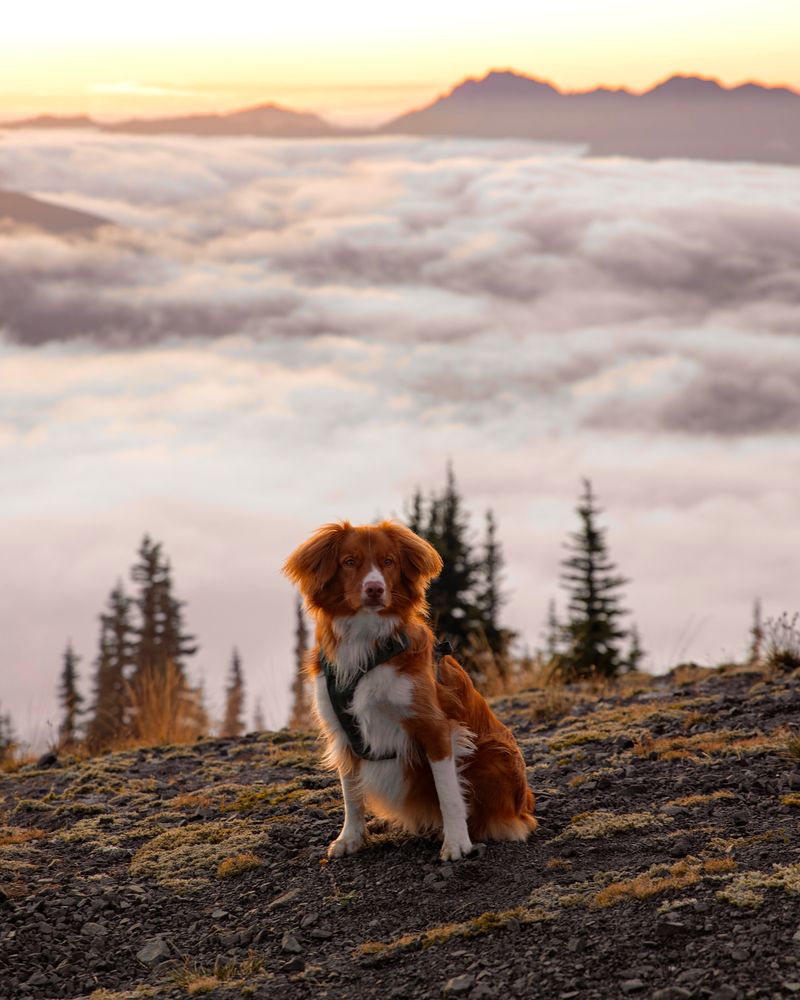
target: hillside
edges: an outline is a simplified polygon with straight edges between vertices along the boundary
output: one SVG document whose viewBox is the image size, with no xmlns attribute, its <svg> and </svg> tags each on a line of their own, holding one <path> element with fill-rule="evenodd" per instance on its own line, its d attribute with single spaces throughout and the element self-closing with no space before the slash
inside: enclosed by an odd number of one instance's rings
<svg viewBox="0 0 800 1000">
<path fill-rule="evenodd" d="M 99 216 L 49 202 L 14 191 L 0 190 L 0 226 L 8 225 L 32 227 L 53 233 L 64 233 L 95 229 L 110 222 Z"/>
<path fill-rule="evenodd" d="M 193 745 L 127 751 L 84 762 L 49 760 L 0 778 L 0 996 L 19 998 L 214 996 L 348 997 L 599 998 L 637 996 L 663 1000 L 786 996 L 800 992 L 800 742 L 791 729 L 800 716 L 800 677 L 687 670 L 675 678 L 652 680 L 601 697 L 568 689 L 524 692 L 496 703 L 523 746 L 542 828 L 527 845 L 492 845 L 465 862 L 441 865 L 434 841 L 408 839 L 373 824 L 374 846 L 353 859 L 324 863 L 325 844 L 338 832 L 341 813 L 336 780 L 318 769 L 314 737 L 289 733 L 251 734 L 240 739 L 205 739 Z"/>
<path fill-rule="evenodd" d="M 386 133 L 511 138 L 586 144 L 590 155 L 624 155 L 643 158 L 684 157 L 717 160 L 749 160 L 784 163 L 800 163 L 800 95 L 788 89 L 748 84 L 728 89 L 711 79 L 676 75 L 639 96 L 625 90 L 596 89 L 579 93 L 563 93 L 551 84 L 507 71 L 494 71 L 480 80 L 468 79 L 426 107 L 400 116 L 381 128 Z"/>
</svg>

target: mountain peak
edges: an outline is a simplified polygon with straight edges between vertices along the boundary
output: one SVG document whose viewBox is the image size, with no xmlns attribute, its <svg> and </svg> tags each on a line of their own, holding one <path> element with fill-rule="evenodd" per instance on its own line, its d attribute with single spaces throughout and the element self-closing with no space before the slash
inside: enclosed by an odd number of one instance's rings
<svg viewBox="0 0 800 1000">
<path fill-rule="evenodd" d="M 728 92 L 716 79 L 688 75 L 676 74 L 658 84 L 642 95 L 646 97 L 652 96 L 667 97 L 680 100 L 715 97 L 719 96 Z"/>
<path fill-rule="evenodd" d="M 509 100 L 559 96 L 560 92 L 549 82 L 517 73 L 511 70 L 495 70 L 490 71 L 480 79 L 468 78 L 454 88 L 447 98 L 464 99 L 484 98 Z"/>
</svg>

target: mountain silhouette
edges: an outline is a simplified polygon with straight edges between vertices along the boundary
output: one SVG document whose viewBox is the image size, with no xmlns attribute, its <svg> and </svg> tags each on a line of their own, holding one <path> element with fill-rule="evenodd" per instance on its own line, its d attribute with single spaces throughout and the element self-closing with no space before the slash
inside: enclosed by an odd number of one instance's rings
<svg viewBox="0 0 800 1000">
<path fill-rule="evenodd" d="M 531 139 L 586 145 L 589 155 L 623 155 L 645 158 L 685 157 L 718 160 L 751 160 L 784 163 L 800 163 L 800 95 L 784 87 L 766 87 L 752 82 L 730 89 L 709 78 L 675 75 L 639 96 L 624 89 L 598 88 L 584 92 L 564 93 L 549 83 L 508 71 L 492 71 L 480 80 L 468 79 L 424 108 L 401 115 L 378 129 L 385 134 L 399 134 Z"/>
<path fill-rule="evenodd" d="M 0 190 L 0 228 L 8 225 L 30 227 L 53 233 L 63 233 L 94 229 L 103 225 L 109 224 L 109 220 L 95 215 L 55 204 L 14 191 Z"/>
<path fill-rule="evenodd" d="M 111 124 L 95 122 L 85 116 L 61 117 L 45 115 L 15 123 L 4 123 L 0 128 L 94 128 L 101 131 L 128 134 L 177 134 L 207 136 L 241 135 L 282 138 L 314 138 L 400 134 L 418 136 L 454 136 L 480 138 L 519 138 L 583 146 L 591 156 L 622 155 L 641 158 L 693 158 L 800 164 L 800 94 L 786 87 L 769 87 L 752 82 L 729 88 L 710 78 L 676 74 L 639 95 L 628 90 L 601 87 L 581 92 L 562 92 L 552 83 L 507 70 L 493 70 L 480 79 L 467 79 L 425 107 L 404 114 L 375 129 L 338 128 L 317 115 L 266 104 L 229 113 L 131 119 Z"/>
</svg>

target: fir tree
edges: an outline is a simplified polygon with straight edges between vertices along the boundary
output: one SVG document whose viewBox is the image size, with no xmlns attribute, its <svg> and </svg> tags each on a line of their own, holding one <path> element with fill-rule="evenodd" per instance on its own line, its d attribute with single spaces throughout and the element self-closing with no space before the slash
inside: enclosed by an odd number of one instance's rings
<svg viewBox="0 0 800 1000">
<path fill-rule="evenodd" d="M 480 627 L 490 650 L 494 655 L 496 664 L 502 676 L 508 673 L 509 666 L 508 659 L 509 647 L 514 636 L 513 631 L 501 627 L 499 619 L 501 607 L 505 599 L 501 589 L 501 577 L 504 560 L 500 543 L 497 537 L 496 521 L 492 510 L 486 512 L 486 532 L 483 558 L 479 566 L 482 582 L 478 591 L 476 605 L 480 618 Z"/>
<path fill-rule="evenodd" d="M 226 693 L 226 701 L 225 714 L 220 735 L 227 737 L 234 737 L 242 735 L 245 729 L 245 724 L 243 716 L 244 702 L 244 682 L 240 657 L 238 651 L 235 647 L 232 656 L 230 677 Z"/>
<path fill-rule="evenodd" d="M 132 683 L 136 685 L 149 674 L 163 677 L 170 662 L 181 678 L 185 677 L 184 660 L 197 652 L 194 637 L 183 632 L 183 603 L 173 597 L 170 565 L 161 555 L 161 543 L 155 543 L 145 534 L 138 552 L 139 561 L 131 570 L 132 579 L 139 584 L 139 593 L 135 600 L 140 619 L 137 632 L 136 663 Z"/>
<path fill-rule="evenodd" d="M 432 498 L 427 529 L 424 535 L 439 553 L 444 563 L 442 573 L 431 583 L 428 593 L 432 622 L 437 633 L 453 641 L 457 648 L 465 647 L 480 624 L 480 614 L 476 605 L 476 593 L 478 562 L 473 556 L 468 535 L 468 519 L 463 507 L 463 501 L 457 489 L 452 465 L 448 464 L 446 486 L 441 496 Z"/>
<path fill-rule="evenodd" d="M 255 732 L 263 732 L 267 728 L 262 705 L 260 698 L 257 698 L 255 702 L 253 716 L 253 728 Z"/>
<path fill-rule="evenodd" d="M 424 525 L 424 508 L 423 499 L 421 491 L 417 488 L 414 493 L 408 506 L 405 518 L 407 526 L 415 533 L 424 537 L 425 528 Z"/>
<path fill-rule="evenodd" d="M 59 693 L 59 699 L 63 714 L 59 730 L 59 745 L 66 748 L 74 746 L 77 740 L 78 718 L 81 713 L 81 706 L 84 700 L 77 687 L 77 666 L 79 659 L 73 651 L 71 642 L 68 642 L 63 655 L 63 663 Z"/>
<path fill-rule="evenodd" d="M 550 599 L 548 606 L 548 612 L 543 635 L 545 644 L 544 649 L 545 657 L 548 662 L 552 662 L 557 655 L 561 644 L 562 627 L 558 620 L 555 599 Z"/>
<path fill-rule="evenodd" d="M 619 625 L 619 619 L 627 613 L 622 607 L 618 593 L 627 581 L 617 573 L 608 553 L 604 529 L 598 527 L 597 518 L 600 512 L 596 505 L 590 482 L 587 478 L 577 509 L 581 524 L 580 530 L 571 534 L 570 555 L 562 563 L 562 585 L 569 595 L 568 620 L 564 628 L 566 648 L 559 660 L 559 669 L 565 679 L 571 680 L 596 676 L 608 678 L 616 677 L 623 665 L 620 644 L 627 634 Z"/>
<path fill-rule="evenodd" d="M 95 662 L 94 696 L 86 737 L 88 746 L 94 750 L 109 746 L 126 735 L 129 711 L 127 686 L 135 664 L 135 631 L 131 616 L 134 602 L 125 593 L 120 581 L 109 595 L 107 611 L 100 616 L 101 623 L 98 655 Z"/>
<path fill-rule="evenodd" d="M 764 629 L 762 615 L 761 601 L 757 598 L 754 603 L 753 610 L 753 623 L 750 631 L 751 641 L 749 657 L 750 665 L 755 666 L 759 665 L 763 659 Z"/>
<path fill-rule="evenodd" d="M 629 631 L 629 651 L 625 663 L 625 669 L 631 672 L 638 671 L 645 654 L 641 644 L 641 639 L 638 626 L 634 624 Z"/>
<path fill-rule="evenodd" d="M 308 631 L 301 601 L 298 597 L 296 604 L 296 612 L 295 675 L 292 688 L 292 706 L 289 724 L 290 730 L 305 730 L 311 727 L 311 707 L 305 673 L 305 661 L 308 649 Z"/>
<path fill-rule="evenodd" d="M 0 714 L 0 762 L 10 759 L 17 745 L 12 720 L 9 713 Z"/>
</svg>

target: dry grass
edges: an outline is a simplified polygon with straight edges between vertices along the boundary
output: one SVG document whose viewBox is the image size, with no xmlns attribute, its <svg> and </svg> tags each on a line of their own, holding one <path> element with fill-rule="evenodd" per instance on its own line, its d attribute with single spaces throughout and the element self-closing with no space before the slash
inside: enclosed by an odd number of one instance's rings
<svg viewBox="0 0 800 1000">
<path fill-rule="evenodd" d="M 800 761 L 800 733 L 792 732 L 787 736 L 783 750 L 784 755 L 790 759 Z"/>
<path fill-rule="evenodd" d="M 782 805 L 796 807 L 800 807 L 800 792 L 790 792 L 782 796 L 780 801 Z"/>
<path fill-rule="evenodd" d="M 732 791 L 722 789 L 710 793 L 689 795 L 671 800 L 665 804 L 667 805 L 687 807 L 724 799 L 732 799 L 737 798 Z"/>
<path fill-rule="evenodd" d="M 11 845 L 16 845 L 25 843 L 48 836 L 47 831 L 37 828 L 0 826 L 0 847 Z"/>
<path fill-rule="evenodd" d="M 172 661 L 168 661 L 165 671 L 148 671 L 134 684 L 128 685 L 127 691 L 133 722 L 130 737 L 122 742 L 126 746 L 135 747 L 194 742 L 209 726 L 203 707 L 200 693 L 188 685 L 179 669 Z M 121 748 L 116 744 L 115 749 Z"/>
<path fill-rule="evenodd" d="M 746 737 L 741 731 L 731 730 L 719 730 L 715 732 L 675 736 L 665 736 L 654 739 L 650 734 L 644 734 L 635 744 L 633 752 L 642 757 L 655 753 L 660 760 L 688 759 L 700 763 L 703 758 L 718 754 L 730 754 L 735 755 L 777 751 L 784 747 L 786 738 L 785 731 L 779 730 L 769 735 L 760 733 Z"/>
<path fill-rule="evenodd" d="M 219 864 L 217 868 L 217 875 L 221 878 L 226 878 L 238 875 L 246 871 L 261 867 L 261 861 L 252 851 L 248 851 L 223 859 Z"/>
<path fill-rule="evenodd" d="M 402 935 L 387 942 L 367 941 L 358 946 L 354 952 L 355 957 L 378 956 L 386 956 L 415 947 L 426 948 L 447 942 L 455 938 L 471 938 L 513 926 L 536 923 L 552 919 L 552 915 L 537 908 L 520 907 L 500 912 L 488 911 L 467 921 L 434 926 L 419 932 Z"/>
<path fill-rule="evenodd" d="M 266 965 L 263 959 L 251 951 L 246 959 L 239 961 L 227 961 L 219 955 L 210 969 L 185 958 L 182 968 L 172 974 L 171 979 L 174 984 L 190 995 L 202 995 L 220 989 L 237 990 L 242 993 L 248 992 L 246 980 L 263 979 L 266 969 Z"/>
<path fill-rule="evenodd" d="M 781 888 L 790 893 L 800 893 L 800 864 L 792 865 L 774 865 L 771 872 L 748 872 L 734 878 L 729 885 L 717 893 L 717 897 L 726 901 L 739 908 L 759 908 L 764 900 L 764 893 L 759 890 L 770 888 Z"/>
<path fill-rule="evenodd" d="M 599 810 L 592 812 L 585 812 L 573 816 L 568 825 L 555 840 L 561 840 L 571 836 L 583 839 L 598 839 L 631 831 L 654 828 L 671 822 L 671 818 L 650 812 L 614 813 L 604 810 Z"/>
</svg>

